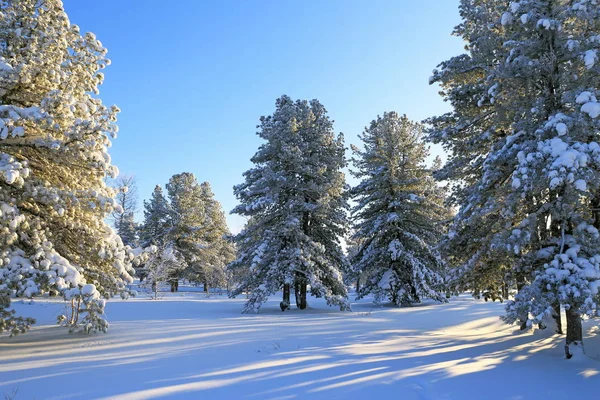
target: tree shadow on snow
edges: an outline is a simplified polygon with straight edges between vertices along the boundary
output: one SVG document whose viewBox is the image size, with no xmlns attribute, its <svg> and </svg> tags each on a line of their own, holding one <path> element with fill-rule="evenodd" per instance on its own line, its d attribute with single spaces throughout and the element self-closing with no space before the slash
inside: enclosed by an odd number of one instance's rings
<svg viewBox="0 0 600 400">
<path fill-rule="evenodd" d="M 449 304 L 396 309 L 363 303 L 354 305 L 355 312 L 340 312 L 317 303 L 309 310 L 276 311 L 277 301 L 267 303 L 266 308 L 256 315 L 239 315 L 239 302 L 222 301 L 215 307 L 202 302 L 178 302 L 164 307 L 160 301 L 152 303 L 152 307 L 125 302 L 112 304 L 112 328 L 107 335 L 77 336 L 57 327 L 38 327 L 28 334 L 12 339 L 0 338 L 0 393 L 8 393 L 16 387 L 23 398 L 33 398 L 44 392 L 44 398 L 110 397 L 117 399 L 152 398 L 232 398 L 265 399 L 302 398 L 347 399 L 380 396 L 407 399 L 514 399 L 561 398 L 576 384 L 580 398 L 592 398 L 597 392 L 595 369 L 599 363 L 564 364 L 562 347 L 563 337 L 547 332 L 532 334 L 512 335 L 516 328 L 505 326 L 498 320 L 502 307 L 459 297 Z M 58 378 L 70 382 L 67 394 L 56 383 Z M 567 385 L 549 377 L 556 375 L 571 382 Z M 599 332 L 593 331 L 587 338 L 596 338 Z"/>
</svg>

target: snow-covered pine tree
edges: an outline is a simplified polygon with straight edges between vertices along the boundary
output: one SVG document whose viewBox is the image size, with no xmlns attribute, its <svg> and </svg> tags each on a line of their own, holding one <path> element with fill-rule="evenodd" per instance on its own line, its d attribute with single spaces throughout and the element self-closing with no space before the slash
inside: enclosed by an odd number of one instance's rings
<svg viewBox="0 0 600 400">
<path fill-rule="evenodd" d="M 121 238 L 124 244 L 133 248 L 137 247 L 139 243 L 138 236 L 139 227 L 135 221 L 135 216 L 132 212 L 128 212 L 122 216 L 121 222 L 119 224 L 119 228 L 117 232 Z"/>
<path fill-rule="evenodd" d="M 106 107 L 96 95 L 103 80 L 102 69 L 109 63 L 105 49 L 92 33 L 81 34 L 77 25 L 71 25 L 59 0 L 32 1 L 28 0 L 0 1 L 0 292 L 26 297 L 49 293 L 98 292 L 105 298 L 126 290 L 125 282 L 131 281 L 129 255 L 119 236 L 103 221 L 116 207 L 114 190 L 105 185 L 105 178 L 117 176 L 117 169 L 111 165 L 107 150 L 110 145 L 110 137 L 116 137 L 116 106 Z M 11 319 L 0 323 L 2 329 L 10 328 L 14 333 L 26 328 L 27 322 Z M 4 308 L 7 302 L 3 297 L 0 306 Z M 89 303 L 87 309 L 98 309 Z M 91 301 L 104 301 L 95 297 Z"/>
<path fill-rule="evenodd" d="M 212 286 L 224 286 L 227 281 L 225 267 L 234 257 L 234 252 L 226 222 L 220 203 L 215 199 L 209 183 L 205 182 L 200 185 L 193 173 L 181 173 L 173 176 L 169 181 L 167 188 L 170 201 L 166 200 L 159 185 L 155 187 L 151 200 L 145 203 L 145 221 L 142 227 L 141 239 L 144 246 L 157 245 L 159 249 L 155 257 L 154 264 L 160 264 L 160 259 L 166 250 L 172 256 L 183 257 L 180 263 L 181 268 L 170 268 L 171 271 L 177 271 L 177 276 L 173 275 L 170 280 L 173 290 L 177 290 L 177 283 L 180 278 L 185 278 L 193 282 L 202 282 L 206 291 Z M 148 268 L 143 268 L 143 272 L 148 272 Z"/>
<path fill-rule="evenodd" d="M 553 314 L 558 321 L 561 303 L 567 312 L 567 357 L 571 356 L 582 344 L 581 316 L 597 314 L 597 295 L 600 284 L 600 266 L 598 220 L 596 213 L 600 189 L 600 148 L 596 142 L 599 129 L 600 104 L 596 100 L 600 79 L 598 58 L 600 23 L 600 8 L 595 2 L 583 1 L 530 0 L 513 2 L 508 6 L 498 3 L 493 15 L 496 21 L 488 26 L 488 36 L 499 34 L 502 44 L 497 47 L 498 63 L 485 71 L 485 84 L 489 87 L 487 94 L 477 99 L 478 103 L 490 109 L 490 119 L 495 130 L 487 137 L 492 141 L 488 154 L 482 154 L 482 172 L 463 208 L 478 211 L 471 214 L 489 215 L 497 223 L 484 226 L 490 233 L 475 238 L 464 230 L 455 232 L 466 240 L 491 243 L 471 249 L 470 255 L 488 256 L 504 253 L 516 261 L 509 271 L 516 283 L 519 291 L 514 300 L 507 304 L 506 322 L 538 323 L 546 315 Z M 463 5 L 480 14 L 490 10 L 479 7 L 480 3 L 464 1 Z M 452 132 L 440 131 L 437 138 L 452 147 Z M 469 220 L 462 211 L 457 221 L 464 226 L 475 226 L 474 219 Z M 478 53 L 479 47 L 471 47 L 472 54 Z M 454 76 L 459 88 L 459 77 Z"/>
<path fill-rule="evenodd" d="M 397 305 L 409 305 L 427 298 L 442 302 L 446 300 L 443 291 L 444 265 L 435 247 L 443 233 L 443 219 L 446 214 L 443 197 L 438 196 L 439 191 L 429 169 L 424 164 L 429 151 L 423 141 L 423 127 L 404 116 L 400 116 L 395 112 L 386 112 L 371 123 L 360 137 L 364 146 L 363 150 L 353 145 L 355 169 L 353 173 L 361 182 L 350 192 L 357 203 L 352 211 L 355 222 L 355 238 L 360 244 L 352 260 L 355 270 L 363 275 L 364 281 L 358 293 L 359 298 L 373 293 L 376 303 L 386 299 Z"/>
<path fill-rule="evenodd" d="M 138 207 L 138 194 L 136 181 L 134 175 L 119 175 L 111 185 L 117 190 L 116 200 L 118 207 L 112 212 L 111 217 L 116 230 L 125 245 L 132 247 L 136 247 L 138 243 L 137 237 L 138 229 L 134 220 Z"/>
<path fill-rule="evenodd" d="M 497 182 L 504 182 L 512 172 L 511 166 L 502 166 L 483 186 L 484 165 L 487 156 L 494 146 L 502 145 L 510 129 L 511 117 L 495 110 L 494 85 L 487 78 L 509 52 L 503 46 L 504 41 L 502 28 L 498 23 L 506 2 L 498 0 L 475 1 L 471 0 L 462 0 L 459 8 L 463 22 L 455 28 L 454 34 L 464 39 L 467 52 L 440 64 L 431 77 L 430 83 L 440 83 L 441 94 L 452 106 L 453 110 L 441 116 L 432 118 L 427 121 L 430 126 L 429 137 L 433 142 L 442 144 L 448 155 L 448 160 L 444 167 L 434 174 L 437 179 L 450 182 L 451 192 L 447 203 L 458 208 L 458 213 L 448 236 L 443 241 L 443 255 L 454 268 L 447 276 L 448 289 L 456 293 L 469 290 L 476 296 L 493 299 L 506 299 L 506 273 L 512 261 L 503 250 L 497 251 L 492 240 L 495 234 L 503 229 L 503 221 L 499 218 L 503 203 L 502 187 L 497 187 Z"/>
<path fill-rule="evenodd" d="M 597 296 L 600 285 L 600 238 L 597 206 L 600 202 L 600 147 L 597 142 L 600 129 L 600 103 L 595 99 L 600 90 L 600 6 L 594 1 L 576 1 L 570 2 L 539 0 L 514 2 L 505 11 L 501 20 L 508 40 L 505 46 L 510 50 L 510 55 L 498 69 L 498 90 L 508 99 L 520 96 L 519 101 L 512 100 L 512 105 L 524 111 L 514 119 L 511 138 L 506 143 L 506 151 L 516 155 L 517 161 L 511 182 L 514 193 L 508 200 L 512 210 L 528 210 L 516 223 L 506 243 L 527 262 L 526 266 L 533 272 L 514 301 L 507 304 L 507 322 L 529 318 L 530 322 L 539 322 L 545 314 L 560 313 L 560 303 L 566 311 L 567 321 L 566 353 L 568 358 L 583 348 L 581 316 L 597 316 Z"/>
<path fill-rule="evenodd" d="M 189 272 L 188 276 L 197 281 L 203 282 L 205 292 L 208 292 L 210 287 L 223 287 L 227 284 L 226 266 L 235 259 L 235 252 L 230 238 L 231 237 L 221 205 L 216 199 L 208 182 L 203 182 L 200 186 L 204 212 L 204 221 L 202 231 L 202 240 L 203 244 L 197 270 Z"/>
<path fill-rule="evenodd" d="M 146 255 L 145 259 L 139 259 L 135 266 L 136 274 L 142 283 L 150 271 L 146 264 L 149 258 L 158 257 L 164 249 L 166 244 L 167 236 L 172 226 L 171 211 L 170 205 L 164 196 L 161 186 L 156 185 L 149 200 L 144 200 L 144 222 L 137 227 L 140 247 L 135 250 L 141 253 L 143 249 L 153 249 L 153 252 Z"/>
<path fill-rule="evenodd" d="M 187 266 L 185 271 L 177 278 L 181 278 L 191 270 L 198 271 L 202 268 L 203 262 L 202 253 L 205 246 L 204 236 L 206 227 L 205 214 L 205 205 L 201 187 L 193 173 L 185 172 L 172 176 L 166 186 L 170 202 L 172 227 L 167 236 L 167 241 L 184 259 Z M 174 277 L 172 290 L 177 290 L 177 283 Z"/>
<path fill-rule="evenodd" d="M 164 196 L 161 186 L 156 185 L 149 201 L 144 200 L 144 221 L 140 228 L 140 233 L 139 233 L 141 245 L 145 247 L 153 245 L 162 246 L 168 233 L 172 226 L 170 205 Z"/>
<path fill-rule="evenodd" d="M 345 260 L 340 244 L 347 227 L 346 217 L 347 203 L 342 169 L 345 164 L 343 135 L 335 136 L 332 123 L 322 105 L 317 101 L 293 101 L 289 96 L 282 96 L 276 102 L 276 110 L 272 116 L 261 117 L 258 134 L 265 142 L 251 159 L 255 167 L 244 173 L 245 182 L 234 187 L 234 191 L 241 204 L 231 212 L 250 217 L 252 221 L 236 238 L 239 248 L 239 258 L 231 264 L 232 269 L 249 267 L 251 271 L 246 280 L 233 292 L 234 296 L 248 290 L 251 294 L 244 311 L 257 311 L 268 297 L 283 287 L 284 295 L 282 309 L 289 307 L 291 287 L 296 289 L 299 309 L 307 308 L 306 295 L 308 284 L 313 295 L 326 298 L 328 304 L 338 306 L 343 310 L 349 309 L 347 294 L 340 271 Z"/>
</svg>

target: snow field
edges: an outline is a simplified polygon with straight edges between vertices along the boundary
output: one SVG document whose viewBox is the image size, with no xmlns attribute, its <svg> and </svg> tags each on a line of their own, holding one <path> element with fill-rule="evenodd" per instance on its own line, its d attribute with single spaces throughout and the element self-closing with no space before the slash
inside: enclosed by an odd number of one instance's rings
<svg viewBox="0 0 600 400">
<path fill-rule="evenodd" d="M 108 334 L 69 334 L 66 329 L 53 325 L 55 316 L 63 312 L 63 302 L 38 299 L 32 304 L 15 302 L 18 314 L 36 317 L 38 322 L 29 333 L 14 338 L 0 337 L 0 395 L 15 393 L 14 399 L 81 399 L 100 398 L 123 399 L 175 398 L 250 399 L 360 399 L 366 398 L 437 399 L 562 399 L 576 392 L 580 400 L 597 398 L 600 388 L 600 325 L 597 320 L 585 322 L 587 359 L 564 361 L 563 338 L 549 331 L 517 333 L 517 328 L 505 325 L 498 318 L 503 312 L 503 305 L 476 300 L 466 296 L 452 299 L 449 304 L 429 304 L 407 308 L 374 306 L 367 301 L 353 304 L 354 312 L 341 312 L 318 299 L 309 298 L 309 309 L 280 312 L 278 298 L 274 297 L 265 304 L 259 314 L 240 315 L 245 298 L 232 299 L 195 293 L 169 293 L 161 300 L 136 299 L 110 301 L 107 306 L 107 316 L 111 326 Z"/>
</svg>

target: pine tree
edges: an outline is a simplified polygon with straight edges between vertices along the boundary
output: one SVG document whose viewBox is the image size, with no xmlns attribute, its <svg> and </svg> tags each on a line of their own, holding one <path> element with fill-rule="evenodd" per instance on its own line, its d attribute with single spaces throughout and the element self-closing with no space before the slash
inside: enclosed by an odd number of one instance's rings
<svg viewBox="0 0 600 400">
<path fill-rule="evenodd" d="M 144 222 L 141 227 L 139 233 L 141 245 L 145 247 L 152 245 L 162 246 L 167 234 L 172 226 L 170 206 L 163 194 L 162 188 L 158 185 L 156 185 L 149 201 L 144 201 Z"/>
<path fill-rule="evenodd" d="M 241 203 L 232 212 L 249 217 L 253 220 L 236 238 L 240 251 L 238 259 L 232 263 L 231 268 L 250 268 L 252 274 L 233 292 L 234 296 L 244 291 L 252 291 L 244 311 L 257 311 L 268 297 L 283 287 L 282 311 L 289 307 L 291 287 L 296 289 L 299 309 L 307 308 L 306 296 L 309 284 L 311 294 L 326 298 L 328 304 L 338 306 L 343 310 L 349 309 L 347 294 L 340 271 L 346 261 L 339 242 L 345 233 L 347 203 L 342 169 L 345 165 L 343 136 L 336 137 L 325 109 L 318 101 L 292 101 L 287 95 L 276 100 L 276 110 L 272 116 L 262 117 L 258 134 L 265 142 L 251 160 L 256 166 L 244 173 L 245 181 L 233 190 Z"/>
<path fill-rule="evenodd" d="M 442 89 L 441 94 L 452 106 L 453 110 L 441 116 L 432 118 L 427 121 L 431 126 L 430 138 L 434 143 L 442 143 L 449 157 L 446 165 L 435 173 L 436 179 L 450 181 L 451 192 L 448 200 L 449 204 L 458 208 L 458 214 L 443 247 L 444 258 L 456 267 L 447 278 L 448 288 L 455 294 L 469 289 L 475 296 L 487 299 L 503 299 L 505 276 L 512 259 L 494 244 L 492 240 L 495 234 L 504 228 L 499 216 L 503 205 L 503 195 L 497 184 L 504 181 L 512 171 L 509 166 L 504 166 L 490 177 L 483 178 L 486 158 L 493 147 L 504 141 L 510 129 L 510 112 L 498 113 L 495 108 L 496 85 L 487 78 L 509 52 L 503 47 L 504 39 L 500 20 L 505 2 L 498 0 L 475 1 L 471 0 L 461 0 L 460 11 L 463 22 L 455 28 L 454 34 L 464 39 L 467 52 L 440 64 L 431 77 L 430 83 L 439 83 Z"/>
<path fill-rule="evenodd" d="M 511 183 L 514 193 L 509 199 L 509 205 L 518 210 L 527 209 L 526 216 L 517 219 L 507 243 L 522 257 L 533 272 L 525 287 L 507 306 L 507 322 L 529 318 L 531 323 L 539 322 L 543 315 L 560 314 L 560 304 L 565 308 L 567 319 L 566 355 L 570 358 L 583 343 L 581 316 L 597 315 L 597 296 L 600 285 L 600 224 L 594 211 L 600 191 L 600 148 L 597 142 L 597 133 L 600 129 L 600 105 L 594 98 L 600 88 L 600 63 L 596 63 L 600 49 L 600 6 L 583 1 L 570 3 L 545 0 L 515 3 L 503 14 L 502 23 L 509 41 L 507 45 L 512 54 L 497 72 L 504 78 L 498 88 L 508 95 L 524 92 L 519 104 L 529 108 L 528 116 L 522 115 L 514 119 L 512 140 L 506 144 L 507 150 L 516 153 L 517 164 L 512 175 Z"/>
<path fill-rule="evenodd" d="M 167 236 L 167 241 L 183 258 L 187 266 L 185 273 L 191 269 L 198 271 L 203 263 L 202 252 L 205 246 L 204 236 L 205 230 L 205 203 L 203 198 L 202 189 L 193 173 L 184 172 L 180 174 L 173 175 L 166 186 L 170 201 L 172 226 Z M 172 278 L 172 289 L 177 290 L 176 279 Z M 177 277 L 177 280 L 183 277 L 183 273 Z"/>
<path fill-rule="evenodd" d="M 203 244 L 199 260 L 197 271 L 191 271 L 188 275 L 196 278 L 191 280 L 200 281 L 204 283 L 204 289 L 207 293 L 210 287 L 222 287 L 227 284 L 226 267 L 235 257 L 235 253 L 230 238 L 230 234 L 221 205 L 215 198 L 210 186 L 209 182 L 204 182 L 200 185 L 204 214 L 204 221 L 202 229 L 202 240 Z"/>
<path fill-rule="evenodd" d="M 136 247 L 138 243 L 137 236 L 137 227 L 134 218 L 138 208 L 138 197 L 136 181 L 134 175 L 119 175 L 112 185 L 117 191 L 116 200 L 118 207 L 111 214 L 114 226 L 122 240 L 124 244 L 132 247 Z"/>
<path fill-rule="evenodd" d="M 487 94 L 477 99 L 478 103 L 490 110 L 489 119 L 494 129 L 471 128 L 488 137 L 489 150 L 480 157 L 482 168 L 465 203 L 457 221 L 456 237 L 479 244 L 465 253 L 472 257 L 462 271 L 476 271 L 474 258 L 508 260 L 509 270 L 498 268 L 498 263 L 487 263 L 498 277 L 508 275 L 516 284 L 519 293 L 507 305 L 506 322 L 519 322 L 525 325 L 540 323 L 544 316 L 551 315 L 559 322 L 561 304 L 567 312 L 567 357 L 571 356 L 582 343 L 581 316 L 596 315 L 600 270 L 598 219 L 595 214 L 600 188 L 598 145 L 595 140 L 599 127 L 600 106 L 596 99 L 600 77 L 597 57 L 600 41 L 597 36 L 600 26 L 600 8 L 588 1 L 564 2 L 553 0 L 514 1 L 508 7 L 502 2 L 488 2 L 496 6 L 493 14 L 475 2 L 464 1 L 462 5 L 476 15 L 487 15 L 486 19 L 496 19 L 481 34 L 500 38 L 496 47 L 498 60 L 487 69 L 481 82 L 488 86 Z M 434 137 L 451 147 L 457 140 L 453 133 L 440 130 Z M 487 221 L 475 238 L 467 230 Z M 457 131 L 465 125 L 466 116 L 461 114 Z M 452 78 L 460 88 L 460 75 Z M 471 51 L 476 55 L 480 49 L 474 46 Z"/>
<path fill-rule="evenodd" d="M 170 202 L 163 197 L 161 186 L 156 186 L 151 200 L 145 203 L 145 223 L 143 224 L 141 237 L 143 246 L 157 245 L 159 249 L 153 264 L 159 264 L 163 253 L 169 249 L 171 256 L 183 258 L 178 261 L 181 268 L 170 268 L 174 275 L 169 279 L 173 291 L 177 290 L 179 279 L 185 278 L 193 282 L 203 282 L 205 291 L 214 286 L 225 286 L 227 282 L 225 267 L 234 257 L 234 252 L 226 222 L 220 203 L 216 200 L 208 182 L 199 184 L 193 173 L 183 173 L 172 176 L 167 186 Z M 143 272 L 149 272 L 148 268 L 143 268 Z"/>
<path fill-rule="evenodd" d="M 5 308 L 7 291 L 18 296 L 29 297 L 46 293 L 99 293 L 98 296 L 86 295 L 88 310 L 101 310 L 93 304 L 103 302 L 99 295 L 107 298 L 126 290 L 125 283 L 131 280 L 129 254 L 119 238 L 103 220 L 115 209 L 114 190 L 105 185 L 105 178 L 117 176 L 118 171 L 111 163 L 107 152 L 111 137 L 116 137 L 116 106 L 106 107 L 96 95 L 103 80 L 102 69 L 109 63 L 105 49 L 92 33 L 81 34 L 77 25 L 71 25 L 59 0 L 48 0 L 41 2 L 15 0 L 0 3 L 0 261 L 0 307 Z M 0 330 L 9 329 L 14 333 L 27 328 L 28 321 L 18 320 L 0 310 L 5 319 L 0 325 Z"/>
<path fill-rule="evenodd" d="M 442 219 L 445 213 L 443 203 L 444 199 L 437 195 L 435 182 L 424 162 L 429 153 L 423 141 L 422 126 L 394 112 L 389 112 L 373 121 L 360 137 L 364 145 L 364 150 L 353 147 L 355 156 L 353 160 L 356 170 L 352 173 L 362 181 L 350 191 L 358 204 L 353 208 L 353 217 L 356 222 L 354 238 L 361 242 L 353 258 L 354 270 L 361 272 L 366 279 L 358 293 L 359 298 L 373 293 L 377 302 L 387 298 L 396 305 L 408 305 L 421 302 L 425 297 L 444 302 L 446 297 L 442 294 L 444 265 L 435 247 L 442 234 Z"/>
<path fill-rule="evenodd" d="M 123 214 L 117 232 L 120 237 L 125 245 L 134 248 L 138 246 L 139 242 L 138 237 L 138 233 L 139 229 L 137 224 L 135 221 L 135 215 L 130 212 Z"/>
</svg>

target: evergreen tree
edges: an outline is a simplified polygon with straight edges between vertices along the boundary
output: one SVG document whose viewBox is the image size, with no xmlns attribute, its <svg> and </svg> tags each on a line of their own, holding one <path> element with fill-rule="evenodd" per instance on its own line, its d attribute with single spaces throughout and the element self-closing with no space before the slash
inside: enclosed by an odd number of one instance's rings
<svg viewBox="0 0 600 400">
<path fill-rule="evenodd" d="M 193 173 L 184 172 L 180 174 L 173 175 L 166 186 L 170 201 L 172 226 L 167 236 L 167 241 L 183 258 L 187 266 L 186 273 L 191 269 L 198 271 L 203 264 L 202 251 L 205 246 L 204 236 L 206 227 L 205 215 L 206 207 L 203 197 L 202 189 Z M 173 289 L 177 290 L 175 276 L 172 280 Z M 183 272 L 176 278 L 179 279 L 183 277 Z"/>
<path fill-rule="evenodd" d="M 105 185 L 105 178 L 117 176 L 117 169 L 111 165 L 107 151 L 111 137 L 116 137 L 116 106 L 106 107 L 96 95 L 103 80 L 102 69 L 109 63 L 105 49 L 92 33 L 81 34 L 77 25 L 71 25 L 59 0 L 48 0 L 41 2 L 15 0 L 0 2 L 0 258 L 0 314 L 4 319 L 0 324 L 0 330 L 10 329 L 14 334 L 25 329 L 30 321 L 14 319 L 5 309 L 7 291 L 19 296 L 29 297 L 46 293 L 64 293 L 70 297 L 77 290 L 83 295 L 87 310 L 103 310 L 103 299 L 126 290 L 125 283 L 131 280 L 129 254 L 119 238 L 104 220 L 116 207 L 114 190 Z"/>
<path fill-rule="evenodd" d="M 445 297 L 442 292 L 444 265 L 435 247 L 442 234 L 442 219 L 445 214 L 442 197 L 438 196 L 435 183 L 424 163 L 429 153 L 422 139 L 422 126 L 394 112 L 389 112 L 373 121 L 360 137 L 364 145 L 364 150 L 353 147 L 355 156 L 353 160 L 356 170 L 353 174 L 362 181 L 351 192 L 357 203 L 353 210 L 353 216 L 356 221 L 354 239 L 360 243 L 352 261 L 355 271 L 360 271 L 365 280 L 358 293 L 359 298 L 373 293 L 377 302 L 387 298 L 396 305 L 406 305 L 421 302 L 424 297 L 445 302 Z"/>
<path fill-rule="evenodd" d="M 439 83 L 442 89 L 441 94 L 452 106 L 452 111 L 426 121 L 431 125 L 430 138 L 434 143 L 442 143 L 449 157 L 446 165 L 435 173 L 436 179 L 449 181 L 451 190 L 448 203 L 459 210 L 449 235 L 444 240 L 443 255 L 455 268 L 447 278 L 448 288 L 456 294 L 469 289 L 475 296 L 493 299 L 503 299 L 507 268 L 512 264 L 512 258 L 494 244 L 491 238 L 504 227 L 500 217 L 503 202 L 503 194 L 496 182 L 503 182 L 512 171 L 509 166 L 504 166 L 481 186 L 486 158 L 493 147 L 504 141 L 510 129 L 510 110 L 495 111 L 495 84 L 489 82 L 488 77 L 508 53 L 503 46 L 504 40 L 500 19 L 505 2 L 498 0 L 475 1 L 471 0 L 462 0 L 459 8 L 463 22 L 455 28 L 454 34 L 464 39 L 467 52 L 440 64 L 431 77 L 430 83 Z"/>
<path fill-rule="evenodd" d="M 597 33 L 600 27 L 600 8 L 588 1 L 565 2 L 553 0 L 514 1 L 507 7 L 505 3 L 489 1 L 489 7 L 479 7 L 481 2 L 463 1 L 463 8 L 482 18 L 496 20 L 483 29 L 482 35 L 499 37 L 496 48 L 498 61 L 485 70 L 481 82 L 489 88 L 476 102 L 488 109 L 492 129 L 470 128 L 485 136 L 490 145 L 487 152 L 481 152 L 481 169 L 457 219 L 456 237 L 465 242 L 477 242 L 467 253 L 472 258 L 459 269 L 464 276 L 476 270 L 481 260 L 503 260 L 510 268 L 498 269 L 498 263 L 483 262 L 497 276 L 508 275 L 516 284 L 518 291 L 514 301 L 508 302 L 506 321 L 529 325 L 540 322 L 545 315 L 552 315 L 560 323 L 560 304 L 565 308 L 567 316 L 567 358 L 582 345 L 581 316 L 596 315 L 598 289 L 600 285 L 599 224 L 596 213 L 600 189 L 597 135 L 600 125 L 600 105 L 596 99 L 600 82 Z M 433 136 L 451 148 L 459 138 L 450 130 L 438 130 Z M 459 111 L 455 132 L 466 126 L 469 117 Z M 458 75 L 446 78 L 460 88 L 462 78 Z M 489 222 L 480 227 L 475 237 L 468 229 Z M 463 87 L 463 99 L 474 96 Z M 477 54 L 481 49 L 473 45 L 470 53 Z"/>
<path fill-rule="evenodd" d="M 262 117 L 258 134 L 265 142 L 251 160 L 256 166 L 244 173 L 245 181 L 233 189 L 240 203 L 232 212 L 250 217 L 252 221 L 236 238 L 240 251 L 238 259 L 232 263 L 231 268 L 250 268 L 252 274 L 233 292 L 234 296 L 244 291 L 252 291 L 244 311 L 257 311 L 268 297 L 283 287 L 282 311 L 289 307 L 291 287 L 296 288 L 298 308 L 305 309 L 308 284 L 312 294 L 318 297 L 324 296 L 329 304 L 338 306 L 343 310 L 349 309 L 347 294 L 340 271 L 344 267 L 345 259 L 339 242 L 345 233 L 347 202 L 345 192 L 344 176 L 341 170 L 345 165 L 343 136 L 336 137 L 325 109 L 318 101 L 292 101 L 287 95 L 276 100 L 276 110 L 272 116 Z"/>
<path fill-rule="evenodd" d="M 566 310 L 567 322 L 566 353 L 569 358 L 583 343 L 581 316 L 595 316 L 597 312 L 597 296 L 600 285 L 600 224 L 595 211 L 600 200 L 600 148 L 597 141 L 600 128 L 600 106 L 595 97 L 600 89 L 600 66 L 597 62 L 600 45 L 600 6 L 585 2 L 539 1 L 514 3 L 503 15 L 502 22 L 509 41 L 507 45 L 512 54 L 497 72 L 504 78 L 498 88 L 508 95 L 519 92 L 524 93 L 517 105 L 529 108 L 529 112 L 514 119 L 512 139 L 506 143 L 506 150 L 516 154 L 517 163 L 511 178 L 513 194 L 508 201 L 513 210 L 527 210 L 526 215 L 516 220 L 507 242 L 515 253 L 519 253 L 532 274 L 514 301 L 507 304 L 507 322 L 529 318 L 532 323 L 539 322 L 543 315 L 556 314 L 559 321 L 561 303 Z"/>
<path fill-rule="evenodd" d="M 125 245 L 133 248 L 137 247 L 139 243 L 138 238 L 138 233 L 139 229 L 137 224 L 134 219 L 135 217 L 133 213 L 128 212 L 128 213 L 123 214 L 117 232 L 120 237 Z"/>
<path fill-rule="evenodd" d="M 144 203 L 145 209 L 145 222 L 142 228 L 141 238 L 143 246 L 156 245 L 160 248 L 152 261 L 155 266 L 161 263 L 163 253 L 169 252 L 170 257 L 181 257 L 178 268 L 168 268 L 173 273 L 169 280 L 173 291 L 177 290 L 179 279 L 185 278 L 193 282 L 203 282 L 205 291 L 214 286 L 225 286 L 227 282 L 225 266 L 235 257 L 224 215 L 220 204 L 214 197 L 209 183 L 205 182 L 200 185 L 193 173 L 182 173 L 172 176 L 167 186 L 170 202 L 163 197 L 161 186 L 156 186 L 150 201 Z M 149 272 L 148 268 L 143 268 L 144 273 Z"/>
<path fill-rule="evenodd" d="M 223 287 L 227 284 L 226 267 L 235 257 L 235 253 L 230 238 L 230 234 L 221 205 L 214 197 L 214 195 L 208 182 L 204 182 L 200 185 L 204 214 L 204 223 L 202 229 L 202 240 L 203 244 L 200 256 L 196 271 L 192 271 L 187 275 L 196 278 L 191 280 L 200 281 L 204 283 L 204 289 L 207 293 L 210 287 Z"/>
<path fill-rule="evenodd" d="M 116 199 L 117 207 L 112 213 L 113 224 L 124 244 L 133 247 L 137 246 L 137 227 L 134 218 L 137 211 L 138 203 L 138 199 L 137 184 L 133 175 L 119 175 L 113 184 L 117 191 Z"/>
<path fill-rule="evenodd" d="M 158 185 L 156 185 L 149 201 L 144 201 L 144 222 L 140 229 L 140 241 L 142 246 L 145 247 L 152 245 L 156 245 L 160 246 L 163 244 L 167 234 L 172 226 L 170 206 L 163 194 L 162 188 Z"/>
</svg>

